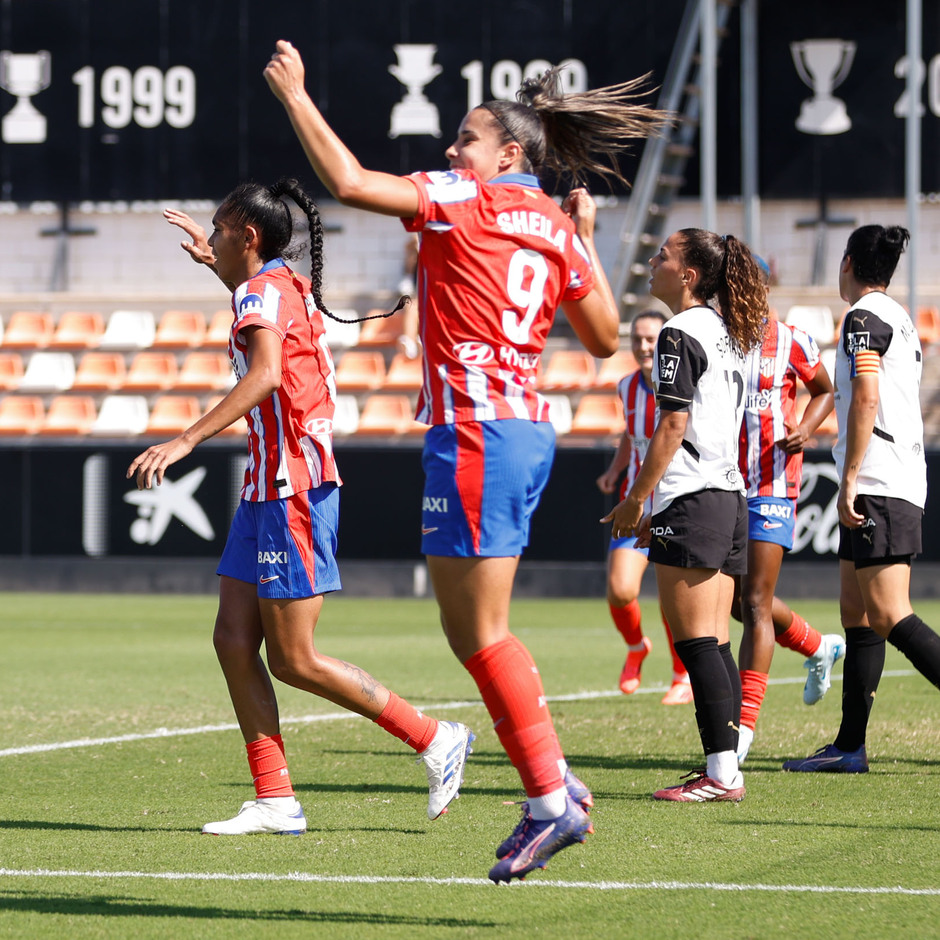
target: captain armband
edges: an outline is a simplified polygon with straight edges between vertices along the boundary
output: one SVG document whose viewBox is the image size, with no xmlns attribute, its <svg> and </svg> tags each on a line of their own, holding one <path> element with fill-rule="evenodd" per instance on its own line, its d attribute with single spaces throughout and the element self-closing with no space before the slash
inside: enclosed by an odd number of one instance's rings
<svg viewBox="0 0 940 940">
<path fill-rule="evenodd" d="M 877 351 L 871 350 L 862 350 L 855 353 L 854 360 L 854 373 L 856 376 L 861 375 L 877 375 L 880 367 L 880 357 Z"/>
</svg>

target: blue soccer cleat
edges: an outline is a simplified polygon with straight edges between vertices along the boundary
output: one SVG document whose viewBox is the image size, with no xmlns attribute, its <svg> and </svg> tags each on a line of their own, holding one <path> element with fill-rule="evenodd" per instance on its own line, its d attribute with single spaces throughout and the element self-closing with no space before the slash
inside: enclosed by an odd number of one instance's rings
<svg viewBox="0 0 940 940">
<path fill-rule="evenodd" d="M 858 750 L 851 752 L 840 751 L 834 744 L 827 744 L 812 755 L 806 758 L 787 761 L 783 764 L 783 770 L 793 772 L 868 773 L 869 767 L 864 744 Z"/>
<path fill-rule="evenodd" d="M 584 842 L 588 834 L 594 831 L 590 818 L 582 808 L 567 796 L 565 813 L 554 819 L 536 820 L 525 810 L 522 821 L 513 834 L 514 842 L 509 852 L 489 871 L 489 878 L 496 883 L 504 882 L 509 883 L 513 877 L 521 880 L 534 868 L 544 868 L 553 855 L 572 844 Z"/>
</svg>

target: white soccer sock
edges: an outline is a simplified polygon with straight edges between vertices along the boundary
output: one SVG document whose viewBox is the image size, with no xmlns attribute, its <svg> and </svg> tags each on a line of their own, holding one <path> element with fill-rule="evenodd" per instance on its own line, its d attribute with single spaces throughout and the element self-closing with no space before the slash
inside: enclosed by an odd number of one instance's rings
<svg viewBox="0 0 940 940">
<path fill-rule="evenodd" d="M 528 797 L 529 811 L 533 818 L 537 820 L 555 819 L 562 815 L 566 808 L 567 788 L 564 786 L 556 790 L 538 797 Z"/>
<path fill-rule="evenodd" d="M 717 781 L 723 785 L 729 787 L 733 785 L 739 770 L 737 755 L 734 749 L 707 755 L 706 760 L 706 775 L 712 779 Z"/>
</svg>

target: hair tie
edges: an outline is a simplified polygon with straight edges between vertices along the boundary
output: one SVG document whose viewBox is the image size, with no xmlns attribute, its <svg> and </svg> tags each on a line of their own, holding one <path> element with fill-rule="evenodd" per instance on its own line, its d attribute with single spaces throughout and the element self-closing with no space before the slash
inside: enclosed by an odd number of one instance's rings
<svg viewBox="0 0 940 940">
<path fill-rule="evenodd" d="M 538 163 L 534 160 L 526 147 L 516 136 L 495 110 L 491 107 L 489 103 L 485 102 L 479 105 L 489 112 L 520 147 L 529 163 L 534 170 L 538 167 Z"/>
</svg>

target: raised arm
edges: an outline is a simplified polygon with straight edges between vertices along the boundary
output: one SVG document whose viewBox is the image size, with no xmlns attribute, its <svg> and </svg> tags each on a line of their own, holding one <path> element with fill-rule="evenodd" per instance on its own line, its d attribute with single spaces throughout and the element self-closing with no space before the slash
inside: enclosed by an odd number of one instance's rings
<svg viewBox="0 0 940 940">
<path fill-rule="evenodd" d="M 306 91 L 304 84 L 304 66 L 298 51 L 288 41 L 278 40 L 274 54 L 264 70 L 264 76 L 271 90 L 284 106 L 294 129 L 316 174 L 334 197 L 343 204 L 401 218 L 411 218 L 417 213 L 419 206 L 417 190 L 411 182 L 404 178 L 381 172 L 366 170 L 332 130 Z"/>
<path fill-rule="evenodd" d="M 205 265 L 210 270 L 218 276 L 218 272 L 215 264 L 215 256 L 208 242 L 204 228 L 197 223 L 187 214 L 178 210 L 168 208 L 164 210 L 164 218 L 171 224 L 183 230 L 192 242 L 183 241 L 179 244 L 196 263 Z M 223 281 L 226 287 L 233 293 L 237 285 Z"/>
<path fill-rule="evenodd" d="M 590 258 L 595 282 L 592 291 L 580 300 L 563 302 L 562 309 L 583 346 L 595 357 L 608 358 L 616 352 L 619 346 L 619 313 L 611 290 L 597 253 L 593 236 L 596 211 L 596 205 L 586 189 L 575 189 L 567 197 L 562 208 L 570 215 L 576 226 L 577 233 Z"/>
</svg>

